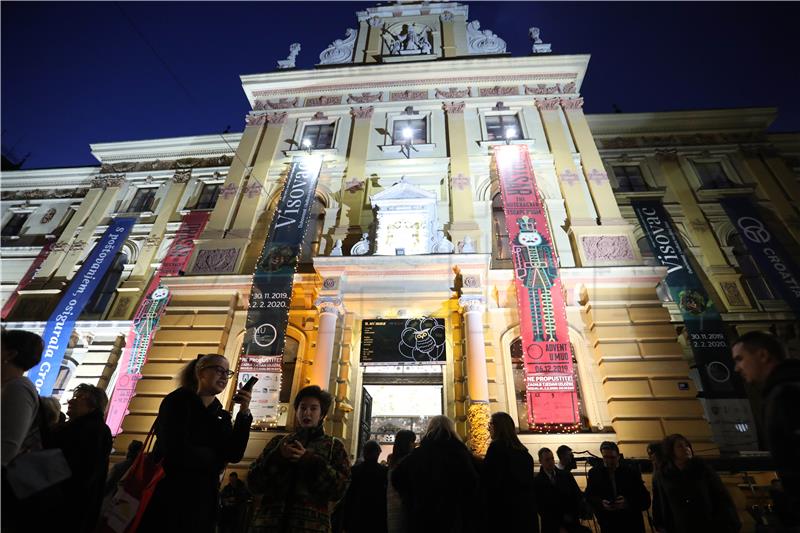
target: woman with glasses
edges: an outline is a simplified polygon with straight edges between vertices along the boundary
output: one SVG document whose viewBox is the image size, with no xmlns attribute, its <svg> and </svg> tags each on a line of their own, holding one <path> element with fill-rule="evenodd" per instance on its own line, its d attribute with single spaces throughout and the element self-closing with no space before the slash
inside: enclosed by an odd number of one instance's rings
<svg viewBox="0 0 800 533">
<path fill-rule="evenodd" d="M 184 368 L 179 377 L 180 387 L 165 397 L 160 406 L 155 428 L 157 439 L 154 451 L 156 460 L 163 460 L 165 476 L 159 483 L 142 519 L 139 531 L 173 531 L 214 532 L 216 523 L 217 499 L 220 476 L 227 463 L 241 461 L 247 445 L 252 418 L 249 408 L 251 393 L 240 389 L 233 398 L 241 407 L 234 421 L 216 397 L 227 387 L 229 378 L 233 375 L 226 357 L 215 354 L 202 354 Z"/>
</svg>

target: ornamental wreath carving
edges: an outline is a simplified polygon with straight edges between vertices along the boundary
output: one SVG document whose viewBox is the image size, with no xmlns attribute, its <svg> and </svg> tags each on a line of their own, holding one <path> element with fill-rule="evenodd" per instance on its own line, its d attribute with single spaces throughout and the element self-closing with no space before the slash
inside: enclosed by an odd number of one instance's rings
<svg viewBox="0 0 800 533">
<path fill-rule="evenodd" d="M 467 88 L 462 90 L 452 87 L 447 90 L 437 89 L 435 91 L 435 98 L 439 98 L 454 99 L 460 98 L 471 97 L 471 89 Z"/>
<path fill-rule="evenodd" d="M 320 64 L 334 64 L 351 63 L 355 44 L 357 36 L 357 30 L 349 28 L 345 31 L 346 35 L 345 39 L 337 39 L 327 48 L 320 54 Z"/>
<path fill-rule="evenodd" d="M 40 224 L 46 224 L 50 222 L 55 216 L 57 211 L 55 208 L 50 208 L 42 217 L 40 220 Z"/>
<path fill-rule="evenodd" d="M 408 90 L 400 92 L 394 92 L 390 93 L 390 101 L 401 101 L 422 100 L 428 98 L 428 92 L 424 90 L 420 91 L 415 91 Z"/>
<path fill-rule="evenodd" d="M 490 96 L 506 96 L 519 95 L 519 88 L 514 86 L 506 87 L 495 86 L 488 88 L 479 88 L 479 94 L 481 97 Z"/>
<path fill-rule="evenodd" d="M 526 85 L 524 87 L 524 91 L 526 95 L 538 95 L 561 94 L 568 94 L 576 92 L 576 82 L 570 82 L 562 86 L 560 83 L 550 84 L 538 84 L 534 87 Z"/>
<path fill-rule="evenodd" d="M 317 97 L 306 98 L 305 102 L 305 106 L 308 107 L 320 106 L 335 105 L 341 104 L 342 100 L 342 95 L 334 96 L 328 96 L 322 95 Z"/>
<path fill-rule="evenodd" d="M 291 108 L 296 108 L 299 102 L 299 98 L 295 97 L 292 101 L 287 98 L 281 98 L 277 101 L 274 102 L 269 100 L 256 100 L 254 106 L 254 110 L 286 109 Z"/>
<path fill-rule="evenodd" d="M 627 236 L 622 235 L 618 236 L 583 236 L 581 240 L 586 258 L 593 261 L 634 260 L 634 254 Z"/>
<path fill-rule="evenodd" d="M 358 95 L 349 94 L 346 100 L 347 103 L 371 103 L 373 102 L 382 101 L 382 92 L 372 93 L 364 92 Z"/>
<path fill-rule="evenodd" d="M 192 272 L 198 274 L 207 273 L 211 274 L 216 273 L 229 273 L 233 272 L 239 252 L 238 248 L 230 248 L 226 249 L 204 249 L 199 251 Z"/>
</svg>

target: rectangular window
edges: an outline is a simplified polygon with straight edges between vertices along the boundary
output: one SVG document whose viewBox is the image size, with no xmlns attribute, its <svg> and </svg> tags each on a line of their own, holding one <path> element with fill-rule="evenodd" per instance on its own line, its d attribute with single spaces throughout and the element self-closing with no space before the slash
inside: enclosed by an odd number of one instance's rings
<svg viewBox="0 0 800 533">
<path fill-rule="evenodd" d="M 717 162 L 693 162 L 703 188 L 710 189 L 727 188 L 732 186 L 733 184 L 729 179 L 726 174 L 721 163 Z"/>
<path fill-rule="evenodd" d="M 152 210 L 157 188 L 138 188 L 127 210 L 128 213 L 138 213 L 150 211 Z"/>
<path fill-rule="evenodd" d="M 427 144 L 427 118 L 420 119 L 394 120 L 392 130 L 392 139 L 394 145 L 404 144 L 411 140 L 412 144 Z"/>
<path fill-rule="evenodd" d="M 18 236 L 22 229 L 30 214 L 31 213 L 13 213 L 11 217 L 2 230 L 2 237 Z"/>
<path fill-rule="evenodd" d="M 617 182 L 616 190 L 619 192 L 626 192 L 647 191 L 648 187 L 642 175 L 641 168 L 637 165 L 624 165 L 620 166 L 613 166 L 612 169 Z"/>
<path fill-rule="evenodd" d="M 334 123 L 329 123 L 327 124 L 320 124 L 306 125 L 301 136 L 301 144 L 302 148 L 305 148 L 304 144 L 307 139 L 310 143 L 310 148 L 315 149 L 328 149 L 332 148 L 334 129 Z"/>
<path fill-rule="evenodd" d="M 510 128 L 514 128 L 514 139 L 520 139 L 523 137 L 518 115 L 485 115 L 485 121 L 488 141 L 503 140 L 506 138 L 506 130 Z"/>
<path fill-rule="evenodd" d="M 198 200 L 195 209 L 203 210 L 204 209 L 213 209 L 217 201 L 221 184 L 218 183 L 214 184 L 204 183 Z"/>
</svg>

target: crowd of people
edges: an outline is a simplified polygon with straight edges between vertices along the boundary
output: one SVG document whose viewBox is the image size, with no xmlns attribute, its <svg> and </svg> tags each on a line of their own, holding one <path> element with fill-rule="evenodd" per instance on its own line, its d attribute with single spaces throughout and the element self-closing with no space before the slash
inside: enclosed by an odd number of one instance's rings
<svg viewBox="0 0 800 533">
<path fill-rule="evenodd" d="M 518 436 L 511 415 L 494 412 L 488 426 L 491 442 L 483 458 L 472 453 L 457 433 L 454 422 L 446 416 L 432 417 L 417 446 L 417 434 L 403 429 L 395 435 L 392 451 L 384 465 L 380 461 L 382 447 L 374 440 L 364 444 L 362 457 L 353 467 L 343 442 L 326 433 L 323 426 L 334 401 L 329 393 L 314 385 L 300 389 L 293 401 L 295 416 L 293 432 L 273 437 L 250 467 L 244 482 L 232 471 L 228 484 L 219 491 L 220 479 L 228 464 L 241 461 L 251 432 L 250 391 L 242 387 L 233 398 L 241 406 L 234 418 L 217 399 L 233 374 L 225 356 L 204 353 L 183 368 L 179 387 L 162 400 L 153 430 L 157 439 L 151 455 L 164 472 L 138 522 L 137 531 L 235 532 L 272 533 L 467 533 L 489 531 L 520 531 L 540 533 L 583 533 L 594 523 L 602 533 L 644 533 L 648 516 L 652 530 L 661 533 L 737 533 L 742 527 L 732 498 L 711 466 L 695 455 L 690 440 L 677 433 L 647 447 L 654 473 L 649 491 L 636 464 L 623 459 L 616 443 L 609 441 L 600 444 L 600 458 L 586 474 L 586 488 L 582 491 L 573 473 L 577 460 L 567 445 L 538 449 L 538 465 Z M 103 389 L 84 383 L 75 388 L 64 420 L 57 401 L 40 397 L 24 373 L 40 362 L 43 340 L 31 332 L 2 330 L 2 531 L 64 529 L 77 532 L 96 531 L 118 485 L 143 449 L 142 441 L 131 442 L 125 460 L 108 471 L 112 439 L 103 417 L 108 401 Z M 736 369 L 747 382 L 763 387 L 766 436 L 783 487 L 773 495 L 782 524 L 777 531 L 797 531 L 800 436 L 798 413 L 786 407 L 800 400 L 800 361 L 787 359 L 781 343 L 769 334 L 756 332 L 744 335 L 732 347 Z M 257 503 L 251 513 L 248 508 L 254 497 Z"/>
</svg>

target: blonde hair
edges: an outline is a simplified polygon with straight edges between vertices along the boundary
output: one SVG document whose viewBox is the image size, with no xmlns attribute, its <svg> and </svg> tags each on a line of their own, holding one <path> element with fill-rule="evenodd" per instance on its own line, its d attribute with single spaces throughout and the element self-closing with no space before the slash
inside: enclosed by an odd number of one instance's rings
<svg viewBox="0 0 800 533">
<path fill-rule="evenodd" d="M 431 418 L 429 422 L 426 430 L 421 440 L 422 442 L 429 441 L 442 441 L 452 439 L 461 442 L 461 437 L 457 434 L 453 421 L 444 415 L 438 415 Z"/>
<path fill-rule="evenodd" d="M 224 355 L 216 354 L 199 354 L 197 358 L 186 365 L 181 371 L 178 377 L 179 382 L 181 387 L 189 389 L 196 392 L 198 388 L 199 384 L 197 376 L 197 371 L 211 365 L 216 360 L 227 360 Z"/>
</svg>

